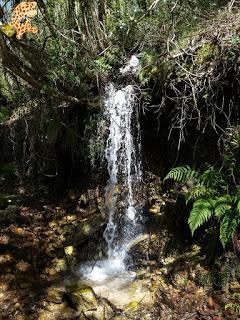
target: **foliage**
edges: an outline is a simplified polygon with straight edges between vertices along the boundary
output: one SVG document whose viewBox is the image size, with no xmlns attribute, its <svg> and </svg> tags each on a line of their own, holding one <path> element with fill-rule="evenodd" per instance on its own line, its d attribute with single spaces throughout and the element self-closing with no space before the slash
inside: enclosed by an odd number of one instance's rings
<svg viewBox="0 0 240 320">
<path fill-rule="evenodd" d="M 5 177 L 12 176 L 16 174 L 16 170 L 15 165 L 14 163 L 7 163 L 4 165 L 0 166 L 0 175 L 4 176 Z"/>
<path fill-rule="evenodd" d="M 0 194 L 0 209 L 2 209 L 6 208 L 8 202 L 5 194 L 1 193 Z"/>
<path fill-rule="evenodd" d="M 88 157 L 90 161 L 91 167 L 94 168 L 98 163 L 98 166 L 102 164 L 104 159 L 105 145 L 106 129 L 107 127 L 106 120 L 101 113 L 100 114 L 92 115 L 89 118 L 86 124 L 84 134 L 85 140 L 87 141 Z"/>
<path fill-rule="evenodd" d="M 192 208 L 188 220 L 189 226 L 193 235 L 197 229 L 214 217 L 219 222 L 220 228 L 220 240 L 223 246 L 225 246 L 237 230 L 238 226 L 240 223 L 240 188 L 235 186 L 229 191 L 228 180 L 228 176 L 223 174 L 218 170 L 211 166 L 200 172 L 198 172 L 185 165 L 186 166 L 177 167 L 171 170 L 164 179 L 171 179 L 179 183 L 189 183 L 189 187 L 187 191 L 185 191 L 185 196 L 187 201 L 193 201 Z"/>
<path fill-rule="evenodd" d="M 234 302 L 236 303 L 229 303 L 225 305 L 225 310 L 228 310 L 229 309 L 234 311 L 235 312 L 240 314 L 240 303 L 238 302 Z M 238 293 L 234 293 L 233 296 L 233 298 L 239 301 L 240 299 L 240 294 Z"/>
<path fill-rule="evenodd" d="M 0 124 L 3 124 L 7 119 L 9 115 L 9 111 L 8 108 L 4 107 L 5 106 L 0 106 Z"/>
</svg>

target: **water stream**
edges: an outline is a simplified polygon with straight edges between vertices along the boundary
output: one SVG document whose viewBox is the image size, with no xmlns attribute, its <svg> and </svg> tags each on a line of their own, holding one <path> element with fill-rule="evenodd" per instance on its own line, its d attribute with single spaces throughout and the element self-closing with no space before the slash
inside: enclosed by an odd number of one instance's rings
<svg viewBox="0 0 240 320">
<path fill-rule="evenodd" d="M 111 82 L 106 88 L 106 93 L 104 101 L 104 112 L 109 124 L 105 152 L 109 177 L 105 190 L 105 204 L 108 214 L 108 222 L 104 234 L 107 246 L 107 258 L 104 260 L 97 261 L 93 267 L 90 264 L 84 267 L 83 273 L 85 278 L 100 283 L 115 276 L 127 278 L 134 277 L 133 273 L 127 272 L 126 260 L 129 244 L 141 233 L 143 228 L 142 217 L 142 210 L 138 200 L 141 199 L 141 187 L 142 181 L 141 158 L 140 154 L 141 150 L 140 133 L 138 114 L 137 94 L 133 85 L 128 85 L 121 89 L 117 89 Z M 136 72 L 139 61 L 136 56 L 133 56 L 127 65 L 119 70 L 122 74 Z"/>
</svg>

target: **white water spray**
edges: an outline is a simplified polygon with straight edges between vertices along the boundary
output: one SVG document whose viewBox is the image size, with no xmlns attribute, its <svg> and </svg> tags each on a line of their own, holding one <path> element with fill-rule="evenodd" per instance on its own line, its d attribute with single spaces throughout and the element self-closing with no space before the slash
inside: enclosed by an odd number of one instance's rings
<svg viewBox="0 0 240 320">
<path fill-rule="evenodd" d="M 128 245 L 142 230 L 141 225 L 141 208 L 137 206 L 140 187 L 142 180 L 142 176 L 140 156 L 140 143 L 139 139 L 140 135 L 139 129 L 138 111 L 136 93 L 133 85 L 128 85 L 118 91 L 112 83 L 106 87 L 106 96 L 104 102 L 105 110 L 105 114 L 109 122 L 109 132 L 106 144 L 105 155 L 108 165 L 109 179 L 105 191 L 105 202 L 108 213 L 108 221 L 104 236 L 107 243 L 107 252 L 108 258 L 102 261 L 98 261 L 88 274 L 88 279 L 101 282 L 110 277 L 121 274 L 125 271 L 124 259 L 126 258 Z M 139 62 L 135 55 L 130 60 L 126 67 L 121 69 L 121 73 L 136 72 Z"/>
</svg>

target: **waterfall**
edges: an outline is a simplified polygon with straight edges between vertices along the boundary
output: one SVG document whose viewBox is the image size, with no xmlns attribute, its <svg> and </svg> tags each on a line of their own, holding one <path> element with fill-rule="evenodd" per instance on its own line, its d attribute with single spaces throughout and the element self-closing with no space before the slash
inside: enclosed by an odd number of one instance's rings
<svg viewBox="0 0 240 320">
<path fill-rule="evenodd" d="M 105 204 L 108 215 L 108 222 L 104 234 L 107 245 L 107 259 L 95 263 L 94 267 L 89 267 L 84 273 L 88 279 L 95 281 L 102 281 L 111 276 L 118 275 L 126 271 L 125 261 L 127 254 L 127 249 L 132 240 L 142 232 L 142 222 L 141 197 L 142 172 L 141 167 L 141 151 L 140 130 L 138 112 L 137 95 L 133 85 L 128 85 L 121 89 L 117 89 L 112 83 L 106 86 L 106 94 L 104 100 L 104 112 L 109 124 L 105 152 L 109 177 L 105 190 Z M 125 67 L 119 69 L 122 74 L 136 73 L 139 62 L 137 57 L 133 56 Z"/>
<path fill-rule="evenodd" d="M 109 219 L 104 235 L 108 245 L 108 257 L 111 258 L 124 251 L 127 244 L 138 231 L 137 224 L 140 218 L 140 214 L 136 209 L 136 197 L 138 193 L 142 178 L 139 144 L 138 138 L 139 138 L 138 112 L 136 102 L 136 96 L 133 85 L 129 85 L 118 91 L 111 83 L 107 88 L 107 95 L 105 101 L 105 114 L 109 121 L 109 133 L 106 145 L 106 158 L 108 165 L 109 178 L 106 189 L 105 196 Z M 124 196 L 124 201 L 121 200 L 121 196 Z M 118 188 L 121 191 L 119 196 Z M 117 201 L 122 202 L 121 206 Z"/>
</svg>

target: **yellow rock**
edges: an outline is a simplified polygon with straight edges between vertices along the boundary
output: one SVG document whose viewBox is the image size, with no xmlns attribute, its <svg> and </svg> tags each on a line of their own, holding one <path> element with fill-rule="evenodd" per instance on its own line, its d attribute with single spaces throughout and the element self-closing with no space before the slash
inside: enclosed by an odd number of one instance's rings
<svg viewBox="0 0 240 320">
<path fill-rule="evenodd" d="M 86 286 L 86 287 L 81 288 L 77 289 L 74 289 L 74 292 L 71 292 L 71 298 L 77 307 L 79 311 L 81 310 L 85 312 L 86 311 L 93 310 L 98 308 L 98 304 L 95 293 L 91 287 Z"/>
<path fill-rule="evenodd" d="M 48 272 L 49 276 L 57 276 L 58 274 L 58 272 L 54 269 L 48 269 Z"/>
<path fill-rule="evenodd" d="M 156 205 L 152 206 L 149 210 L 150 213 L 155 214 L 159 214 L 160 212 L 160 207 L 158 206 L 154 206 Z"/>
<path fill-rule="evenodd" d="M 135 301 L 130 302 L 126 307 L 125 306 L 124 312 L 127 312 L 139 310 L 138 309 L 140 305 L 139 302 Z"/>
<path fill-rule="evenodd" d="M 54 221 L 51 222 L 47 225 L 52 229 L 53 229 L 57 228 L 58 224 Z"/>
<path fill-rule="evenodd" d="M 17 263 L 16 266 L 16 267 L 19 271 L 24 272 L 28 271 L 31 266 L 30 264 L 24 261 L 21 261 Z"/>
<path fill-rule="evenodd" d="M 70 215 L 66 216 L 66 218 L 67 222 L 71 222 L 70 223 L 77 220 L 77 216 L 75 215 Z"/>
<path fill-rule="evenodd" d="M 67 269 L 67 263 L 65 259 L 55 259 L 54 263 L 54 267 L 57 272 L 64 271 Z"/>
<path fill-rule="evenodd" d="M 65 254 L 71 256 L 72 255 L 74 251 L 74 247 L 72 246 L 68 246 L 64 248 L 64 250 Z"/>
<path fill-rule="evenodd" d="M 48 288 L 47 291 L 47 300 L 51 302 L 61 304 L 63 299 L 64 294 L 64 290 L 56 288 Z"/>
</svg>

